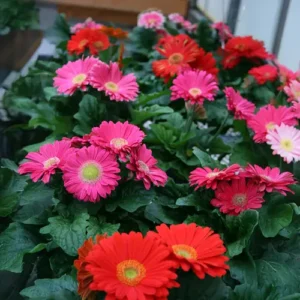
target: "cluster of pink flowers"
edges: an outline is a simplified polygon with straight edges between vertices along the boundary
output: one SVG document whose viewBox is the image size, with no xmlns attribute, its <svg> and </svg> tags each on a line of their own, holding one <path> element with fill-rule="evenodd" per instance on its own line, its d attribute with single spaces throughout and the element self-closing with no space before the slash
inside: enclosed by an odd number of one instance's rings
<svg viewBox="0 0 300 300">
<path fill-rule="evenodd" d="M 72 95 L 77 90 L 87 91 L 88 84 L 99 91 L 104 91 L 107 96 L 112 100 L 117 101 L 134 101 L 138 94 L 139 90 L 135 75 L 132 73 L 124 75 L 120 69 L 118 63 L 114 62 L 107 64 L 94 57 L 87 57 L 87 58 L 69 62 L 56 71 L 57 76 L 54 79 L 54 87 L 56 87 L 58 92 L 67 95 Z"/>
<path fill-rule="evenodd" d="M 91 133 L 81 138 L 75 137 L 71 139 L 65 138 L 61 141 L 57 141 L 52 144 L 45 144 L 36 152 L 29 153 L 26 157 L 28 161 L 21 164 L 19 168 L 19 174 L 31 174 L 31 179 L 35 182 L 41 179 L 45 184 L 50 181 L 51 175 L 55 174 L 56 170 L 61 170 L 64 176 L 62 176 L 66 190 L 76 198 L 83 201 L 95 202 L 100 201 L 100 198 L 106 198 L 116 187 L 121 178 L 119 164 L 124 163 L 129 172 L 129 177 L 124 179 L 135 177 L 135 180 L 143 182 L 146 189 L 150 189 L 151 183 L 157 186 L 165 186 L 167 179 L 166 173 L 157 167 L 157 161 L 152 155 L 152 151 L 148 149 L 142 142 L 145 135 L 138 127 L 127 122 L 123 123 L 119 122 L 116 123 L 103 121 L 99 126 L 92 129 Z"/>
<path fill-rule="evenodd" d="M 168 19 L 172 22 L 176 24 L 182 25 L 180 26 L 187 31 L 187 32 L 192 33 L 196 31 L 198 25 L 197 24 L 193 24 L 189 21 L 184 18 L 181 14 L 177 13 L 172 13 L 168 15 Z"/>
<path fill-rule="evenodd" d="M 263 197 L 265 192 L 277 192 L 286 195 L 286 192 L 294 193 L 288 186 L 296 183 L 292 173 L 286 172 L 280 173 L 280 168 L 271 168 L 269 167 L 263 168 L 257 165 L 249 165 L 245 168 L 242 168 L 238 163 L 221 170 L 217 168 L 213 169 L 207 167 L 201 168 L 197 168 L 193 171 L 191 173 L 189 178 L 191 186 L 196 186 L 196 190 L 202 187 L 207 189 L 211 189 L 215 191 L 215 195 L 210 204 L 219 208 L 222 213 L 232 215 L 238 215 L 243 211 L 250 209 L 257 209 L 261 207 L 264 201 Z"/>
<path fill-rule="evenodd" d="M 162 29 L 165 21 L 165 17 L 164 16 L 160 11 L 154 10 L 149 10 L 151 11 L 146 11 L 139 14 L 137 24 L 138 27 L 143 27 L 149 29 Z"/>
<path fill-rule="evenodd" d="M 92 18 L 88 18 L 82 23 L 78 23 L 76 24 L 70 28 L 71 33 L 73 34 L 81 30 L 82 29 L 86 28 L 95 29 L 100 29 L 102 26 L 102 24 L 99 24 L 94 21 L 93 20 Z"/>
</svg>

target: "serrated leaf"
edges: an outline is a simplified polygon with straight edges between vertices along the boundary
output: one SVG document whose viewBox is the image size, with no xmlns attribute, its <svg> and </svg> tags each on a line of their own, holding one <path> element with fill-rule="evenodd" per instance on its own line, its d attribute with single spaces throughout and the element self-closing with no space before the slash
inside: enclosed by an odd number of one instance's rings
<svg viewBox="0 0 300 300">
<path fill-rule="evenodd" d="M 218 167 L 218 162 L 212 159 L 210 155 L 207 153 L 203 151 L 196 147 L 193 147 L 193 151 L 194 155 L 198 158 L 199 161 L 201 166 L 203 167 L 207 167 L 214 168 Z"/>
<path fill-rule="evenodd" d="M 118 230 L 120 226 L 120 224 L 113 224 L 105 222 L 105 220 L 98 219 L 95 217 L 90 217 L 89 222 L 87 229 L 87 238 L 91 237 L 96 238 L 94 237 L 98 234 L 106 234 L 109 236 L 110 236 Z"/>
</svg>

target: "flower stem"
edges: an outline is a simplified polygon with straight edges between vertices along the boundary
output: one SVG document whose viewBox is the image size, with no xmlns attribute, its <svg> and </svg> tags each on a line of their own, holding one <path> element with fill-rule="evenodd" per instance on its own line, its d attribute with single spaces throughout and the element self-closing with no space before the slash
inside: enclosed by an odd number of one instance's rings
<svg viewBox="0 0 300 300">
<path fill-rule="evenodd" d="M 208 144 L 208 148 L 212 143 L 218 136 L 224 127 L 228 119 L 229 115 L 229 114 L 228 112 L 223 120 L 222 124 L 220 126 L 217 131 L 211 139 Z"/>
<path fill-rule="evenodd" d="M 195 110 L 196 104 L 194 104 L 188 113 L 188 117 L 185 127 L 185 132 L 187 132 L 187 134 L 190 130 L 193 123 L 195 112 Z"/>
</svg>

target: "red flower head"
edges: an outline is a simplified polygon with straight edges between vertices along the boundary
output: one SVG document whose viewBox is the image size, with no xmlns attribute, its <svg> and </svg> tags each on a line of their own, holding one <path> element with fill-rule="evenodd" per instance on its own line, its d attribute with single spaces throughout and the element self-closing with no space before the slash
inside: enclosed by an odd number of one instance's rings
<svg viewBox="0 0 300 300">
<path fill-rule="evenodd" d="M 277 69 L 276 67 L 269 65 L 263 65 L 263 66 L 252 68 L 249 72 L 250 75 L 254 77 L 258 84 L 262 85 L 268 81 L 272 81 L 276 80 L 278 74 Z"/>
<path fill-rule="evenodd" d="M 226 270 L 230 267 L 224 263 L 229 259 L 223 254 L 227 251 L 219 235 L 214 233 L 210 228 L 197 226 L 194 222 L 190 224 L 171 225 L 170 227 L 164 224 L 156 227 L 158 233 L 150 232 L 148 235 L 157 237 L 164 244 L 169 247 L 169 248 L 172 253 L 172 259 L 177 263 L 177 267 L 181 267 L 185 271 L 192 269 L 195 274 L 202 280 L 207 274 L 213 277 L 220 277 L 226 274 Z"/>
<path fill-rule="evenodd" d="M 93 280 L 90 286 L 91 290 L 107 292 L 106 300 L 118 299 L 125 300 L 156 299 L 166 300 L 169 293 L 168 288 L 180 286 L 174 280 L 178 277 L 174 271 L 176 263 L 169 258 L 170 253 L 167 247 L 162 244 L 154 237 L 149 235 L 144 238 L 141 233 L 131 232 L 129 234 L 121 233 L 115 233 L 112 237 L 102 240 L 100 244 L 94 246 L 86 258 L 87 263 L 86 270 L 93 275 Z"/>
<path fill-rule="evenodd" d="M 213 75 L 217 78 L 217 77 L 219 70 L 216 66 L 216 61 L 211 52 L 206 52 L 201 48 L 199 48 L 199 53 L 195 61 L 191 62 L 190 65 L 191 67 L 196 69 L 203 70 Z"/>
<path fill-rule="evenodd" d="M 167 80 L 179 73 L 183 70 L 190 68 L 189 63 L 195 60 L 199 53 L 199 48 L 196 42 L 188 36 L 184 34 L 182 34 L 175 36 L 169 36 L 163 39 L 163 43 L 161 42 L 157 45 L 156 49 L 165 59 L 154 61 L 152 66 L 154 74 L 158 77 L 161 77 Z"/>
<path fill-rule="evenodd" d="M 256 182 L 259 186 L 259 190 L 262 191 L 271 192 L 276 191 L 284 195 L 288 192 L 295 193 L 287 186 L 296 183 L 293 177 L 293 174 L 289 172 L 285 172 L 281 173 L 279 168 L 274 168 L 266 167 L 265 169 L 257 165 L 249 165 L 245 168 L 245 176 L 250 178 Z"/>
<path fill-rule="evenodd" d="M 74 265 L 77 270 L 78 292 L 78 293 L 82 298 L 84 300 L 95 300 L 96 298 L 96 293 L 89 288 L 90 283 L 92 282 L 93 278 L 92 274 L 85 270 L 85 268 L 87 264 L 85 259 L 89 253 L 93 248 L 95 244 L 99 244 L 102 240 L 106 238 L 106 235 L 97 235 L 96 238 L 96 243 L 94 243 L 92 238 L 90 238 L 84 242 L 82 246 L 78 249 L 78 253 L 79 255 L 78 259 L 74 261 Z"/>
<path fill-rule="evenodd" d="M 107 35 L 100 31 L 100 30 L 88 28 L 85 28 L 75 33 L 68 42 L 67 47 L 69 53 L 72 54 L 74 53 L 78 55 L 82 54 L 85 50 L 89 49 L 90 54 L 95 55 L 97 55 L 99 51 L 102 51 L 107 49 L 110 45 L 109 39 Z"/>
<path fill-rule="evenodd" d="M 219 183 L 217 188 L 215 192 L 215 198 L 211 200 L 211 204 L 216 207 L 219 207 L 221 212 L 225 214 L 234 215 L 239 215 L 242 211 L 250 209 L 257 209 L 261 207 L 264 200 L 263 198 L 264 194 L 263 192 L 259 191 L 259 186 L 251 180 L 247 181 L 244 177 L 236 180 L 232 180 L 231 183 L 223 182 Z"/>
</svg>

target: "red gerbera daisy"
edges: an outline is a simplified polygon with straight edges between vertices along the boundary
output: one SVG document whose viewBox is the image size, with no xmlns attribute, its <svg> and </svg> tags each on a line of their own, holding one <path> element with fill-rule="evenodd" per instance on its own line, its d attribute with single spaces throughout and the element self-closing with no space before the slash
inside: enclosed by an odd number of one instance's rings
<svg viewBox="0 0 300 300">
<path fill-rule="evenodd" d="M 85 50 L 89 49 L 91 55 L 97 55 L 99 51 L 102 51 L 107 49 L 110 45 L 109 39 L 107 35 L 100 31 L 96 29 L 86 28 L 83 29 L 75 33 L 68 42 L 67 47 L 69 53 L 72 54 L 74 53 L 78 55 L 82 54 Z"/>
<path fill-rule="evenodd" d="M 154 237 L 149 235 L 144 238 L 141 233 L 131 232 L 129 234 L 121 233 L 115 233 L 112 237 L 102 240 L 99 245 L 95 245 L 86 258 L 88 264 L 85 269 L 93 275 L 93 281 L 89 287 L 93 290 L 103 291 L 107 293 L 106 299 L 136 300 L 147 299 L 166 299 L 169 293 L 168 288 L 180 286 L 174 280 L 178 277 L 174 271 L 176 263 L 168 258 L 170 254 L 169 249 L 162 244 Z"/>
<path fill-rule="evenodd" d="M 190 224 L 171 225 L 170 227 L 164 224 L 156 227 L 158 233 L 150 232 L 149 236 L 155 236 L 160 239 L 162 243 L 168 246 L 173 255 L 172 256 L 173 260 L 177 263 L 177 267 L 181 267 L 185 271 L 192 269 L 195 274 L 202 280 L 207 274 L 213 277 L 220 277 L 226 274 L 226 270 L 230 267 L 224 263 L 228 261 L 228 257 L 224 256 L 226 249 L 219 235 L 214 233 L 210 228 L 197 226 L 194 222 Z"/>
<path fill-rule="evenodd" d="M 193 68 L 206 71 L 211 74 L 217 77 L 219 70 L 216 66 L 216 61 L 211 52 L 206 52 L 201 48 L 199 48 L 199 53 L 195 61 L 191 62 L 190 65 Z"/>
<path fill-rule="evenodd" d="M 257 209 L 261 207 L 264 201 L 263 197 L 264 193 L 260 191 L 258 185 L 253 182 L 254 181 L 248 180 L 248 182 L 245 178 L 241 178 L 234 181 L 233 179 L 231 183 L 223 182 L 219 183 L 217 188 L 215 192 L 215 198 L 211 200 L 211 204 L 216 207 L 219 207 L 221 212 L 231 215 L 239 215 L 242 211 L 250 209 Z"/>
<path fill-rule="evenodd" d="M 78 292 L 78 293 L 82 298 L 82 300 L 92 300 L 96 299 L 96 293 L 89 288 L 90 283 L 92 282 L 93 278 L 92 274 L 85 270 L 85 268 L 87 264 L 85 259 L 89 253 L 93 248 L 95 244 L 99 244 L 101 240 L 105 239 L 108 236 L 104 235 L 97 235 L 96 238 L 96 243 L 94 243 L 92 238 L 87 239 L 83 244 L 78 250 L 78 255 L 79 255 L 78 259 L 74 261 L 74 265 L 77 270 Z"/>
<path fill-rule="evenodd" d="M 259 186 L 259 190 L 262 191 L 271 192 L 276 191 L 284 195 L 288 192 L 295 193 L 287 186 L 297 183 L 294 179 L 293 174 L 289 172 L 285 172 L 281 173 L 279 168 L 274 168 L 266 167 L 265 169 L 257 165 L 249 165 L 245 168 L 245 176 L 252 178 Z"/>
<path fill-rule="evenodd" d="M 165 38 L 164 43 L 157 46 L 156 49 L 165 59 L 154 61 L 152 65 L 153 71 L 157 77 L 161 77 L 167 80 L 172 77 L 181 72 L 182 70 L 190 68 L 189 63 L 195 60 L 199 53 L 199 48 L 196 42 L 188 36 L 183 34 L 181 34 L 176 36 L 172 36 Z"/>
<path fill-rule="evenodd" d="M 268 81 L 272 81 L 276 80 L 278 74 L 277 69 L 276 67 L 269 65 L 262 65 L 264 66 L 257 67 L 250 69 L 249 74 L 254 77 L 258 84 L 262 85 Z"/>
</svg>

